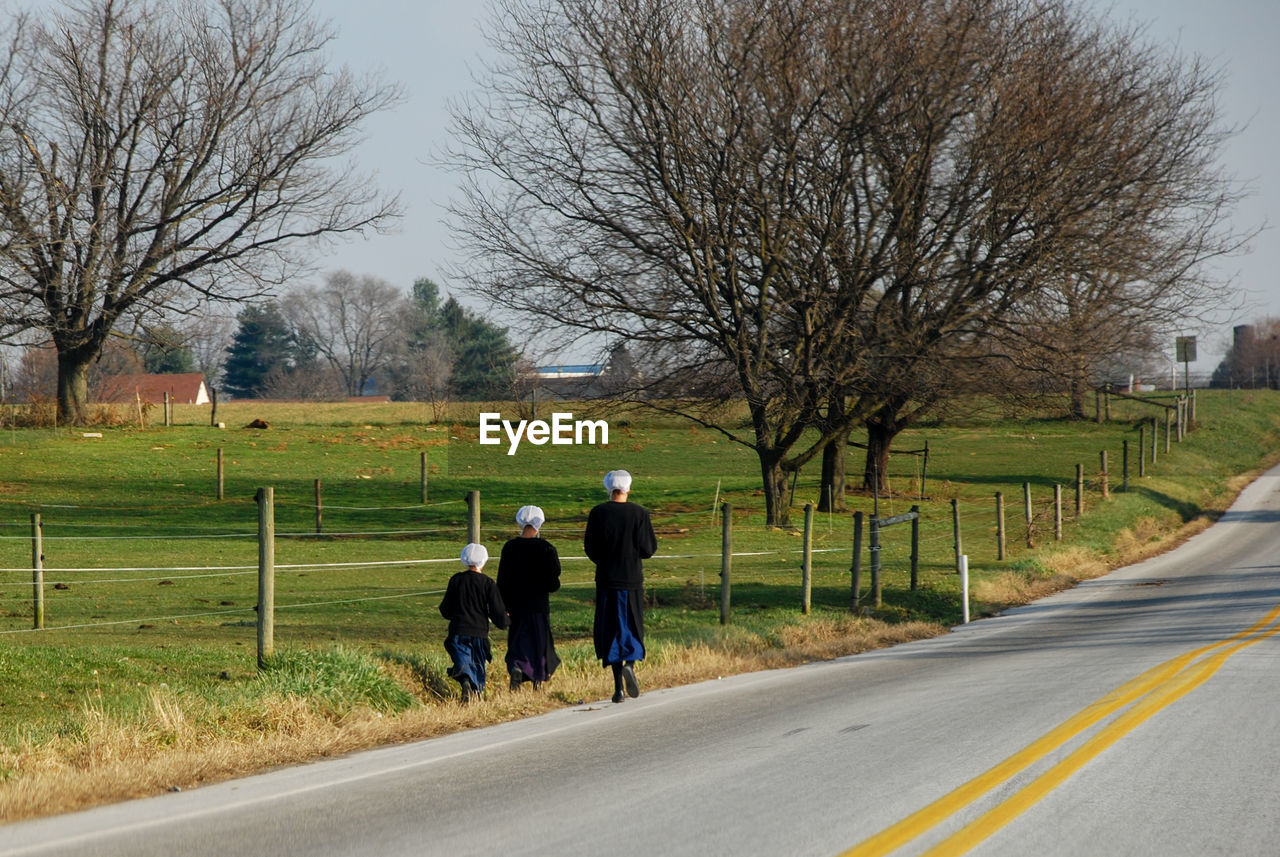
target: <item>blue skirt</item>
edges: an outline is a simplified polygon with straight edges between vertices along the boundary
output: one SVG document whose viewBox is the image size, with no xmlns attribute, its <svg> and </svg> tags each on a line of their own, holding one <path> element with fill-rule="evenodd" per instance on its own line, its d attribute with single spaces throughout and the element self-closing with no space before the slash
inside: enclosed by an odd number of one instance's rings
<svg viewBox="0 0 1280 857">
<path fill-rule="evenodd" d="M 633 661 L 643 660 L 645 656 L 642 603 L 632 603 L 637 594 L 626 590 L 604 590 L 597 593 L 595 639 L 597 655 L 604 665 L 620 664 Z"/>
<path fill-rule="evenodd" d="M 483 691 L 485 685 L 488 661 L 492 659 L 490 643 L 487 637 L 476 637 L 460 635 L 452 635 L 446 638 L 444 645 L 453 662 L 453 666 L 448 670 L 448 675 L 461 683 L 468 681 L 479 691 Z"/>
</svg>

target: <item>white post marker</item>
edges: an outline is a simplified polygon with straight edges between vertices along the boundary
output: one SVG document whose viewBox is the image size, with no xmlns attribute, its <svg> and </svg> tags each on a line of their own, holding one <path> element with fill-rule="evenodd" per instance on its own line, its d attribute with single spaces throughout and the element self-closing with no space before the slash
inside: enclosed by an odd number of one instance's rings
<svg viewBox="0 0 1280 857">
<path fill-rule="evenodd" d="M 968 624 L 970 620 L 969 593 L 969 584 L 968 561 L 967 555 L 960 555 L 960 576 L 962 600 L 962 609 L 963 623 Z"/>
</svg>

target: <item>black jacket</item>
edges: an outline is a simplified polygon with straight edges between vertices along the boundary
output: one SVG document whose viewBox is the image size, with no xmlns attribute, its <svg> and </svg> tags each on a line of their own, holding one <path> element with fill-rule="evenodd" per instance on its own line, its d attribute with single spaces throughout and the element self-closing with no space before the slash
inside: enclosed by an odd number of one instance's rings
<svg viewBox="0 0 1280 857">
<path fill-rule="evenodd" d="M 451 577 L 439 609 L 442 616 L 449 620 L 448 634 L 487 638 L 489 631 L 489 620 L 500 629 L 507 628 L 506 610 L 495 581 L 484 574 L 467 569 L 459 572 Z"/>
<path fill-rule="evenodd" d="M 584 548 L 587 555 L 596 565 L 595 581 L 597 588 L 635 590 L 643 587 L 642 560 L 652 557 L 658 546 L 648 510 L 634 503 L 607 501 L 593 508 L 589 514 L 584 540 Z"/>
<path fill-rule="evenodd" d="M 501 552 L 497 576 L 497 585 L 507 610 L 513 617 L 533 613 L 549 613 L 549 594 L 560 589 L 561 566 L 556 548 L 545 539 L 515 537 L 505 543 Z"/>
</svg>

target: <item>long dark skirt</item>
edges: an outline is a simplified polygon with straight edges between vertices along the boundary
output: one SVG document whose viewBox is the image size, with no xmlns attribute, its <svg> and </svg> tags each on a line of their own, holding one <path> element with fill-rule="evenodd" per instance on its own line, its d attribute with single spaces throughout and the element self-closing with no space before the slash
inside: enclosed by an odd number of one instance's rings
<svg viewBox="0 0 1280 857">
<path fill-rule="evenodd" d="M 643 619 L 643 593 L 635 590 L 597 590 L 593 636 L 597 656 L 605 666 L 643 660 L 645 656 Z"/>
<path fill-rule="evenodd" d="M 453 666 L 448 671 L 448 675 L 461 683 L 468 681 L 479 691 L 483 691 L 485 685 L 488 661 L 492 660 L 491 646 L 487 637 L 476 637 L 460 635 L 452 635 L 446 638 L 444 645 L 453 662 Z"/>
<path fill-rule="evenodd" d="M 522 674 L 525 679 L 539 682 L 547 680 L 560 665 L 560 660 L 555 650 L 548 613 L 534 613 L 512 615 L 508 635 L 508 647 L 505 661 L 509 672 Z"/>
</svg>

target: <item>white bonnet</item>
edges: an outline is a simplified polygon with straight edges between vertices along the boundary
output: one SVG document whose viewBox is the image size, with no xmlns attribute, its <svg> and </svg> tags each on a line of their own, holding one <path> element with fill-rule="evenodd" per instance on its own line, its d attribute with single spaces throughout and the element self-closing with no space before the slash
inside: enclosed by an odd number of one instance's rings
<svg viewBox="0 0 1280 857">
<path fill-rule="evenodd" d="M 488 552 L 484 545 L 476 543 L 470 543 L 461 551 L 460 560 L 464 566 L 471 567 L 482 568 L 489 558 Z"/>
<path fill-rule="evenodd" d="M 607 473 L 603 481 L 604 486 L 607 491 L 611 493 L 616 491 L 629 492 L 631 488 L 632 481 L 632 477 L 630 473 L 624 470 L 614 470 Z"/>
<path fill-rule="evenodd" d="M 536 530 L 540 530 L 546 519 L 544 511 L 539 507 L 535 505 L 527 505 L 520 508 L 517 512 L 515 518 L 516 523 L 522 527 L 527 526 L 531 526 Z"/>
</svg>

